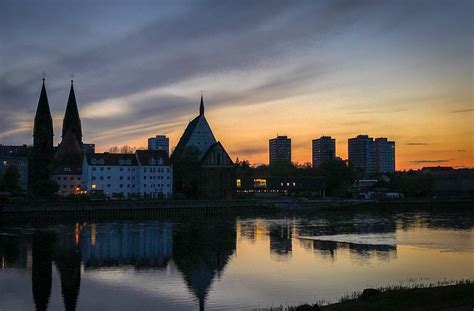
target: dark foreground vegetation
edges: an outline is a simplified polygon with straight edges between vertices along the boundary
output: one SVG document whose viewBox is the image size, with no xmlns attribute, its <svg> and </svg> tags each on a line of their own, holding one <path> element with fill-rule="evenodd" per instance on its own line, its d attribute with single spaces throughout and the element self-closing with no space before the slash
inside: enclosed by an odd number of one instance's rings
<svg viewBox="0 0 474 311">
<path fill-rule="evenodd" d="M 474 283 L 467 281 L 461 281 L 452 285 L 442 285 L 416 286 L 407 288 L 395 287 L 377 290 L 378 289 L 369 289 L 365 290 L 361 293 L 355 293 L 348 297 L 343 297 L 340 302 L 328 305 L 318 304 L 311 305 L 307 304 L 298 306 L 286 306 L 274 307 L 260 310 L 273 311 L 303 311 L 318 310 L 333 311 L 362 310 L 366 311 L 377 310 L 474 310 Z"/>
</svg>

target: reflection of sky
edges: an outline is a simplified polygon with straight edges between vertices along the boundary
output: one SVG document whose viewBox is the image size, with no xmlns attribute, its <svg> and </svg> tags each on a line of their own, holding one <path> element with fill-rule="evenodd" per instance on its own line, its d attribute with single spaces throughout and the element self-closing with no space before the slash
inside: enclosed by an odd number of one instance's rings
<svg viewBox="0 0 474 311">
<path fill-rule="evenodd" d="M 12 1 L 2 2 L 0 9 L 0 38 L 9 44 L 0 46 L 0 138 L 3 143 L 30 143 L 33 117 L 40 87 L 41 72 L 46 70 L 48 92 L 57 134 L 60 128 L 67 98 L 69 75 L 74 72 L 76 92 L 82 117 L 85 141 L 98 143 L 98 151 L 117 144 L 145 145 L 147 137 L 160 133 L 169 134 L 171 145 L 175 145 L 186 124 L 196 113 L 200 89 L 204 91 L 209 122 L 233 158 L 246 158 L 254 162 L 266 162 L 267 139 L 277 133 L 292 136 L 294 161 L 310 162 L 310 140 L 316 136 L 331 135 L 337 138 L 337 155 L 347 157 L 347 138 L 362 133 L 388 137 L 397 141 L 397 162 L 399 169 L 433 164 L 472 165 L 473 108 L 472 79 L 472 1 L 419 1 L 277 1 L 252 3 L 211 1 L 157 4 L 114 4 L 80 3 L 32 2 L 27 5 Z"/>
<path fill-rule="evenodd" d="M 318 243 L 311 239 L 298 239 L 300 230 L 305 228 L 306 219 L 245 219 L 236 221 L 236 250 L 229 260 L 220 276 L 216 276 L 211 284 L 205 307 L 210 310 L 237 309 L 252 309 L 258 306 L 265 307 L 276 305 L 337 299 L 346 293 L 372 286 L 384 286 L 412 279 L 433 281 L 474 277 L 472 266 L 474 251 L 472 247 L 474 236 L 472 230 L 456 230 L 439 228 L 431 229 L 416 223 L 405 228 L 394 229 L 389 226 L 388 232 L 380 232 L 380 226 L 374 225 L 369 228 L 355 227 L 351 233 L 328 235 L 318 235 L 323 229 L 313 230 L 315 239 L 323 239 L 330 244 Z M 92 268 L 82 271 L 78 310 L 153 310 L 157 309 L 176 310 L 185 310 L 198 307 L 193 294 L 189 291 L 180 271 L 172 260 L 164 267 L 157 269 L 135 269 L 127 257 L 123 257 L 125 266 L 104 267 L 98 270 Z M 167 224 L 150 222 L 145 224 L 124 225 L 120 224 L 87 225 L 81 228 L 81 245 L 86 249 L 94 243 L 106 248 L 106 241 L 112 246 L 123 238 L 137 234 L 148 233 L 156 239 L 160 240 L 168 235 Z M 7 310 L 33 310 L 31 293 L 31 271 L 16 267 L 0 271 L 0 306 Z M 63 310 L 59 278 L 53 266 L 53 286 L 49 310 Z M 322 227 L 331 225 L 331 217 L 325 221 L 319 219 L 309 223 Z M 279 248 L 272 248 L 273 238 L 289 252 L 278 252 Z M 381 247 L 395 242 L 397 246 L 389 248 Z M 156 253 L 149 253 L 151 257 L 160 256 Z M 340 230 L 347 231 L 343 224 Z"/>
</svg>

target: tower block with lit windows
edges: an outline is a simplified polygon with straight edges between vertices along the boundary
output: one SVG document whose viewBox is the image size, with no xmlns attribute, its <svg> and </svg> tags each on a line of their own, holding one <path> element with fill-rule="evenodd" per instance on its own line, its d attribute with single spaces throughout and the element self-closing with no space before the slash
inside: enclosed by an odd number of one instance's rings
<svg viewBox="0 0 474 311">
<path fill-rule="evenodd" d="M 233 162 L 223 146 L 215 137 L 206 119 L 203 98 L 201 94 L 199 115 L 190 121 L 179 141 L 171 157 L 174 171 L 174 187 L 175 193 L 180 193 L 189 198 L 206 198 L 210 199 L 227 198 L 233 197 L 235 192 L 235 167 Z"/>
</svg>

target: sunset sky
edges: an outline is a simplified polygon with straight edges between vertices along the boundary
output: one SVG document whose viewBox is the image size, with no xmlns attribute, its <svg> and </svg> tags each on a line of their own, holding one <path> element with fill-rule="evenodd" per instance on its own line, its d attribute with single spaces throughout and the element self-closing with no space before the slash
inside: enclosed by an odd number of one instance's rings
<svg viewBox="0 0 474 311">
<path fill-rule="evenodd" d="M 292 138 L 293 162 L 311 162 L 311 139 L 328 134 L 337 140 L 337 156 L 347 158 L 347 139 L 360 134 L 396 140 L 397 169 L 419 168 L 425 166 L 474 166 L 474 1 L 446 1 L 190 1 L 148 2 L 102 1 L 69 2 L 57 1 L 0 1 L 0 144 L 32 144 L 33 120 L 41 86 L 42 71 L 46 72 L 46 84 L 55 127 L 55 142 L 58 143 L 72 74 L 82 122 L 84 141 L 96 144 L 99 152 L 116 145 L 146 146 L 147 137 L 165 133 L 170 139 L 170 145 L 175 146 L 187 124 L 198 112 L 201 89 L 204 93 L 207 118 L 218 140 L 222 142 L 232 158 L 248 159 L 253 163 L 268 163 L 268 139 L 282 133 Z"/>
</svg>

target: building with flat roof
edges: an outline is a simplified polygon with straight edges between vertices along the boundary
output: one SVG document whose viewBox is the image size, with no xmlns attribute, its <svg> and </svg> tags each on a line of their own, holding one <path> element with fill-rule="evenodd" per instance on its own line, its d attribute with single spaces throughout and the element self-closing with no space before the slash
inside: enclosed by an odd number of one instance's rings
<svg viewBox="0 0 474 311">
<path fill-rule="evenodd" d="M 274 164 L 278 162 L 286 162 L 291 163 L 291 139 L 286 136 L 277 136 L 277 137 L 269 140 L 269 163 L 270 165 Z"/>
<path fill-rule="evenodd" d="M 169 138 L 164 135 L 157 135 L 154 137 L 148 138 L 148 150 L 164 150 L 169 156 Z"/>
<path fill-rule="evenodd" d="M 317 167 L 324 163 L 329 161 L 335 159 L 336 151 L 336 140 L 328 136 L 321 136 L 321 137 L 312 141 L 312 166 Z"/>
<path fill-rule="evenodd" d="M 375 138 L 375 165 L 377 173 L 395 173 L 395 141 L 390 141 L 386 138 Z"/>
<path fill-rule="evenodd" d="M 357 137 L 348 139 L 348 158 L 349 162 L 354 168 L 359 177 L 363 177 L 365 178 L 372 175 L 376 173 L 375 158 L 375 146 L 373 138 L 372 138 L 367 135 L 358 135 Z"/>
</svg>

